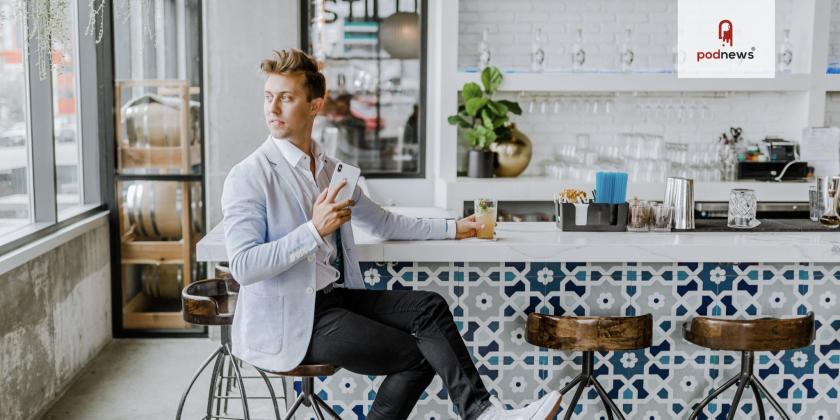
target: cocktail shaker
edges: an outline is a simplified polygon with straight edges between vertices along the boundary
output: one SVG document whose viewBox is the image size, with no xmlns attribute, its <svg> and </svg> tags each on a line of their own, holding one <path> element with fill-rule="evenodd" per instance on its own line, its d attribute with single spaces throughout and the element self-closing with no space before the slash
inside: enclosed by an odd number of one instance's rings
<svg viewBox="0 0 840 420">
<path fill-rule="evenodd" d="M 664 204 L 673 207 L 673 228 L 676 230 L 695 230 L 694 209 L 693 179 L 674 177 L 668 177 L 666 183 L 666 189 L 665 193 Z"/>
</svg>

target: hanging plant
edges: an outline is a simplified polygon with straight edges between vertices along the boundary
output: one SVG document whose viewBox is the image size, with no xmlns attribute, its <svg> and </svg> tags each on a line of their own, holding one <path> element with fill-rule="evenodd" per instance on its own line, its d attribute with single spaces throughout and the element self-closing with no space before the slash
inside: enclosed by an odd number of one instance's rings
<svg viewBox="0 0 840 420">
<path fill-rule="evenodd" d="M 102 39 L 104 31 L 104 16 L 106 1 L 104 0 L 89 0 L 88 4 L 89 18 L 87 26 L 85 31 L 85 35 L 90 36 L 96 34 L 95 43 L 99 44 Z M 98 30 L 96 29 L 98 21 Z"/>
<path fill-rule="evenodd" d="M 135 7 L 135 13 L 139 15 L 143 24 L 143 32 L 157 49 L 161 47 L 159 37 L 156 36 L 155 27 L 163 27 L 163 13 L 158 11 L 155 0 L 115 0 L 114 6 L 116 18 L 121 20 L 122 24 L 128 24 L 129 20 L 132 15 L 132 7 Z M 139 43 L 141 53 L 144 48 L 144 43 Z"/>
<path fill-rule="evenodd" d="M 12 0 L 11 5 L 5 10 L 0 10 L 0 25 L 9 25 L 18 19 L 23 28 L 24 38 L 28 45 L 28 54 L 34 54 L 37 58 L 37 65 L 40 80 L 46 80 L 54 70 L 61 71 L 63 56 L 54 50 L 56 45 L 69 45 L 72 39 L 70 30 L 71 22 L 67 14 L 73 12 L 73 0 Z M 101 42 L 104 34 L 104 18 L 108 5 L 108 0 L 88 0 L 88 20 L 84 35 L 94 37 L 97 44 Z M 154 30 L 157 25 L 162 25 L 162 13 L 156 13 L 154 1 L 150 0 L 139 0 L 139 12 L 143 22 L 144 32 L 152 40 L 156 47 L 160 47 Z M 131 14 L 129 0 L 123 0 L 123 23 L 127 22 Z"/>
<path fill-rule="evenodd" d="M 28 42 L 30 54 L 34 54 L 37 58 L 37 66 L 40 79 L 44 80 L 50 75 L 50 71 L 62 61 L 57 57 L 53 57 L 52 46 L 55 43 L 66 45 L 70 39 L 68 26 L 64 14 L 70 5 L 69 0 L 16 0 L 11 5 L 9 10 L 0 18 L 0 23 L 9 25 L 12 20 L 19 19 L 23 29 L 24 39 Z"/>
</svg>

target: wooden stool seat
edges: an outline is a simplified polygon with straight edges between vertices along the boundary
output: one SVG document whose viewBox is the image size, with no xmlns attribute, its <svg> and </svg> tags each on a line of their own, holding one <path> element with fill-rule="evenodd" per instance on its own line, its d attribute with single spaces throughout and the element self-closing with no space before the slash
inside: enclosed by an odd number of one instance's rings
<svg viewBox="0 0 840 420">
<path fill-rule="evenodd" d="M 261 368 L 256 368 L 261 372 L 265 372 L 286 377 L 288 376 L 301 378 L 301 393 L 290 408 L 286 412 L 285 420 L 293 419 L 297 411 L 301 405 L 312 408 L 318 420 L 325 420 L 325 413 L 334 420 L 341 420 L 340 416 L 334 412 L 332 408 L 324 401 L 319 397 L 315 390 L 315 377 L 332 375 L 341 368 L 330 364 L 302 364 L 289 371 L 274 371 Z"/>
<path fill-rule="evenodd" d="M 690 323 L 683 323 L 684 336 L 687 341 L 702 347 L 719 350 L 744 351 L 778 351 L 805 347 L 811 344 L 815 337 L 815 329 L 814 314 L 810 313 L 803 317 L 786 319 L 772 318 L 765 318 L 749 320 L 727 320 L 701 316 L 693 318 Z"/>
<path fill-rule="evenodd" d="M 227 283 L 228 291 L 234 293 L 238 293 L 240 286 L 238 282 L 234 279 L 230 271 L 228 262 L 222 262 L 215 265 L 215 278 L 224 279 Z"/>
<path fill-rule="evenodd" d="M 560 350 L 585 351 L 622 351 L 640 349 L 650 347 L 652 342 L 652 318 L 650 314 L 632 317 L 580 317 L 558 316 L 533 313 L 528 315 L 526 341 L 537 346 Z"/>
<path fill-rule="evenodd" d="M 341 369 L 333 365 L 327 364 L 302 364 L 289 371 L 283 372 L 266 370 L 262 369 L 263 371 L 281 376 L 302 377 L 311 377 L 330 376 Z"/>
<path fill-rule="evenodd" d="M 208 279 L 191 283 L 182 290 L 182 309 L 183 319 L 189 323 L 208 326 L 223 325 L 231 325 L 233 317 L 237 294 L 230 291 L 228 285 L 228 281 L 224 279 Z"/>
<path fill-rule="evenodd" d="M 595 351 L 623 351 L 647 348 L 652 345 L 652 315 L 648 314 L 632 317 L 590 317 L 558 316 L 532 313 L 528 315 L 527 324 L 526 341 L 537 346 L 559 350 L 582 351 L 583 355 L 582 372 L 560 390 L 561 399 L 570 390 L 577 387 L 565 413 L 564 420 L 570 420 L 574 412 L 574 408 L 582 396 L 585 389 L 590 386 L 594 387 L 606 410 L 608 420 L 613 420 L 614 416 L 620 420 L 625 420 L 624 414 L 613 401 L 606 390 L 596 378 L 594 355 Z"/>
<path fill-rule="evenodd" d="M 696 420 L 711 401 L 720 395 L 730 387 L 737 386 L 735 396 L 729 408 L 726 420 L 734 420 L 743 394 L 747 388 L 751 389 L 755 398 L 759 419 L 766 419 L 761 395 L 769 402 L 783 420 L 790 420 L 790 417 L 776 399 L 774 395 L 760 380 L 754 372 L 755 351 L 779 351 L 805 347 L 813 342 L 815 335 L 814 313 L 810 312 L 804 317 L 786 319 L 768 318 L 749 320 L 728 320 L 699 316 L 682 325 L 685 340 L 702 347 L 718 350 L 741 351 L 741 372 L 728 380 L 708 395 L 695 407 L 690 415 L 688 420 Z"/>
</svg>

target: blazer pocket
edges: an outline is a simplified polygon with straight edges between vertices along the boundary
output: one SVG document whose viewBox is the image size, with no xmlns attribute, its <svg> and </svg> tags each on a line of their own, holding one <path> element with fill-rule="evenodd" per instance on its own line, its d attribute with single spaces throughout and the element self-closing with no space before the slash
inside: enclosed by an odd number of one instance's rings
<svg viewBox="0 0 840 420">
<path fill-rule="evenodd" d="M 246 340 L 249 348 L 263 353 L 276 354 L 280 352 L 283 344 L 284 327 L 284 298 L 280 296 L 269 296 L 249 295 L 246 324 L 249 336 Z"/>
</svg>

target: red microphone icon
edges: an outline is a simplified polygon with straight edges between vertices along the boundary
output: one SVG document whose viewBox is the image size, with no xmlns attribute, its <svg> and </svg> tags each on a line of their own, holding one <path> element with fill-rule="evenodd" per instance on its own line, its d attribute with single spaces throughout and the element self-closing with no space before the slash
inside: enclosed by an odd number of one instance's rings
<svg viewBox="0 0 840 420">
<path fill-rule="evenodd" d="M 726 19 L 719 22 L 718 31 L 718 37 L 724 44 L 728 42 L 731 47 L 733 44 L 733 26 L 730 20 Z"/>
</svg>

